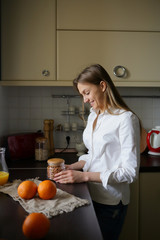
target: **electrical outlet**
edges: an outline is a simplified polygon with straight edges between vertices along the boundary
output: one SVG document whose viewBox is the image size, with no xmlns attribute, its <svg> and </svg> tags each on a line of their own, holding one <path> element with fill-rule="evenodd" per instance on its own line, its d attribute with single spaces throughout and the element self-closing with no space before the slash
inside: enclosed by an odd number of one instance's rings
<svg viewBox="0 0 160 240">
<path fill-rule="evenodd" d="M 70 143 L 70 136 L 66 136 L 67 145 L 71 144 Z"/>
</svg>

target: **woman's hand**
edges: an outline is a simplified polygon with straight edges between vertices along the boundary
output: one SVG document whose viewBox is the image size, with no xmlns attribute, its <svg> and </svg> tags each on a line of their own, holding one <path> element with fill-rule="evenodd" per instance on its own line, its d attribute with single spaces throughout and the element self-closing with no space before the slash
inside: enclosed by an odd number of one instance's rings
<svg viewBox="0 0 160 240">
<path fill-rule="evenodd" d="M 87 181 L 85 179 L 85 173 L 80 171 L 72 170 L 65 170 L 60 172 L 56 174 L 55 173 L 54 181 L 65 184 L 70 183 L 78 183 Z"/>
<path fill-rule="evenodd" d="M 65 163 L 65 170 L 73 170 L 73 169 L 72 165 L 66 165 Z"/>
</svg>

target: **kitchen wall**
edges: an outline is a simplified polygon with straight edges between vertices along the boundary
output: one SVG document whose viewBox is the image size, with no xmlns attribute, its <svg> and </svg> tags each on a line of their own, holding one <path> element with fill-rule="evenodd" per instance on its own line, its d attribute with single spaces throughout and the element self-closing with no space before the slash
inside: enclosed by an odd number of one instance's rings
<svg viewBox="0 0 160 240">
<path fill-rule="evenodd" d="M 78 114 L 69 117 L 63 113 L 67 110 L 68 104 L 69 103 L 69 106 L 75 106 L 77 110 L 82 106 L 81 98 L 70 98 L 68 103 L 66 98 L 60 96 L 67 95 L 77 95 L 77 92 L 71 87 L 0 87 L 0 136 L 8 134 L 23 132 L 29 132 L 34 131 L 43 130 L 43 119 L 54 119 L 55 123 L 55 129 L 59 123 L 60 124 L 64 125 L 64 122 L 70 121 L 70 123 L 77 122 L 78 124 L 78 131 L 76 132 L 72 131 L 68 132 L 60 131 L 54 131 L 54 140 L 56 148 L 62 148 L 66 146 L 66 141 L 65 139 L 68 134 L 71 138 L 71 142 L 70 147 L 75 147 L 75 142 L 79 142 L 81 140 L 83 125 L 83 121 L 79 118 Z M 118 88 L 118 89 L 126 102 L 129 106 L 141 119 L 144 127 L 148 130 L 155 126 L 160 125 L 160 88 Z M 89 109 L 89 106 L 86 107 Z M 60 97 L 56 96 L 59 95 Z"/>
<path fill-rule="evenodd" d="M 8 101 L 9 103 L 8 95 L 8 91 L 7 89 L 0 86 L 0 147 L 1 145 L 1 136 L 2 136 L 6 134 L 8 130 L 8 125 L 9 127 L 8 122 L 9 122 L 8 119 Z"/>
</svg>

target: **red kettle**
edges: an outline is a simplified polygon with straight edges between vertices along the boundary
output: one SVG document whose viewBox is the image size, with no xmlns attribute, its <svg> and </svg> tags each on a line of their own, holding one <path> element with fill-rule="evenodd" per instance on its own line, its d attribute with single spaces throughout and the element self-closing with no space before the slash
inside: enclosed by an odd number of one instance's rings
<svg viewBox="0 0 160 240">
<path fill-rule="evenodd" d="M 156 127 L 148 132 L 147 137 L 147 143 L 149 151 L 148 153 L 152 155 L 159 155 L 160 157 L 160 126 L 156 126 Z"/>
</svg>

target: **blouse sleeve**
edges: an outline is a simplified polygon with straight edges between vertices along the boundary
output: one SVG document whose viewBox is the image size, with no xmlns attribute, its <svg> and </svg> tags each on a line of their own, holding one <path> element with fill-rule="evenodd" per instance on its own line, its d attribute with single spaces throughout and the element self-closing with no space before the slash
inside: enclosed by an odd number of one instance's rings
<svg viewBox="0 0 160 240">
<path fill-rule="evenodd" d="M 140 134 L 139 121 L 137 117 L 133 114 L 129 115 L 121 122 L 119 130 L 119 138 L 121 147 L 121 151 L 119 165 L 115 165 L 112 169 L 101 172 L 100 177 L 103 185 L 107 190 L 108 184 L 117 183 L 124 183 L 124 182 L 128 183 L 128 184 L 133 182 L 137 177 L 139 172 L 140 156 Z"/>
<path fill-rule="evenodd" d="M 88 169 L 88 167 L 89 161 L 88 161 L 90 157 L 90 156 L 89 152 L 88 154 L 81 155 L 78 160 L 78 161 L 82 160 L 86 162 L 83 168 L 83 171 L 87 171 Z"/>
</svg>

